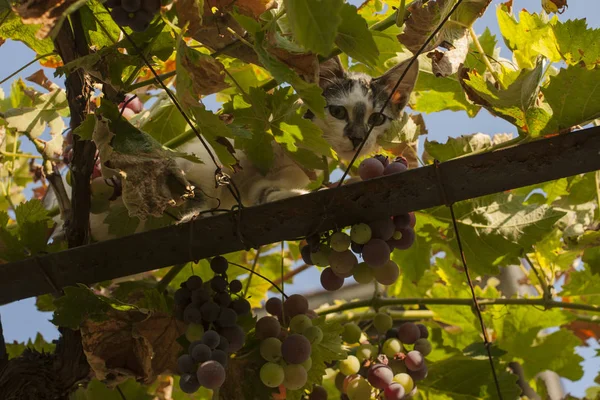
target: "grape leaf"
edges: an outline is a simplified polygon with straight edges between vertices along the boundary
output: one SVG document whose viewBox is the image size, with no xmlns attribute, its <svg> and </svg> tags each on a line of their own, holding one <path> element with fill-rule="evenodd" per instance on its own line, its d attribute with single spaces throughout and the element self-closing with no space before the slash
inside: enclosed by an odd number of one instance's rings
<svg viewBox="0 0 600 400">
<path fill-rule="evenodd" d="M 415 100 L 412 106 L 413 110 L 425 113 L 432 113 L 446 110 L 457 111 L 465 111 L 470 118 L 476 116 L 481 106 L 469 102 L 459 82 L 454 79 L 447 77 L 436 77 L 432 74 L 420 72 L 413 94 Z"/>
<path fill-rule="evenodd" d="M 140 223 L 140 218 L 130 216 L 127 208 L 123 206 L 118 207 L 113 205 L 109 210 L 103 222 L 108 225 L 108 233 L 117 237 L 121 237 L 131 235 L 136 231 Z"/>
<path fill-rule="evenodd" d="M 8 355 L 9 359 L 15 358 L 20 356 L 26 349 L 30 349 L 36 351 L 40 353 L 49 353 L 53 352 L 55 348 L 55 344 L 47 342 L 40 333 L 37 333 L 34 342 L 30 338 L 27 343 L 20 343 L 15 341 L 12 343 L 7 343 L 6 348 Z"/>
<path fill-rule="evenodd" d="M 80 9 L 81 22 L 86 38 L 87 43 L 98 49 L 110 46 L 117 42 L 121 32 L 119 27 L 114 21 L 104 6 L 100 1 L 94 0 L 89 2 Z"/>
<path fill-rule="evenodd" d="M 585 19 L 575 19 L 577 20 L 558 21 L 552 26 L 560 54 L 567 64 L 572 65 L 582 65 L 589 69 L 593 69 L 600 64 L 600 29 L 592 29 L 587 27 L 587 23 Z"/>
<path fill-rule="evenodd" d="M 379 51 L 373 37 L 372 33 L 368 28 L 366 21 L 357 12 L 356 7 L 347 3 L 343 3 L 340 13 L 342 20 L 338 29 L 338 33 L 335 42 L 338 47 L 352 58 L 369 65 L 375 65 L 379 56 Z"/>
<path fill-rule="evenodd" d="M 308 50 L 326 56 L 332 51 L 338 27 L 341 23 L 342 19 L 339 14 L 342 10 L 343 0 L 282 0 L 285 6 L 290 27 L 297 42 Z"/>
<path fill-rule="evenodd" d="M 36 38 L 41 39 L 47 39 L 53 31 L 55 34 L 68 15 L 76 10 L 85 4 L 87 0 L 53 0 L 40 2 L 36 0 L 28 0 L 18 4 L 14 10 L 20 17 L 24 24 L 42 24 L 36 34 Z"/>
<path fill-rule="evenodd" d="M 569 279 L 562 288 L 560 295 L 564 297 L 576 299 L 579 301 L 587 304 L 600 305 L 600 275 L 593 273 L 592 269 L 588 264 L 588 267 L 582 270 L 570 272 Z"/>
<path fill-rule="evenodd" d="M 36 93 L 32 107 L 20 107 L 7 110 L 4 115 L 9 127 L 17 129 L 20 132 L 27 133 L 30 137 L 35 138 L 39 137 L 44 131 L 48 127 L 52 136 L 60 136 L 65 127 L 64 122 L 62 118 L 65 114 L 68 106 L 65 92 L 61 88 L 48 93 L 41 94 Z"/>
<path fill-rule="evenodd" d="M 70 400 L 123 400 L 123 396 L 127 399 L 144 400 L 152 400 L 156 398 L 147 393 L 147 389 L 142 384 L 135 381 L 135 379 L 129 379 L 118 384 L 119 391 L 116 388 L 110 389 L 103 383 L 96 378 L 90 381 L 86 387 L 81 387 L 71 395 Z"/>
<path fill-rule="evenodd" d="M 595 69 L 591 70 L 578 66 L 572 66 L 565 69 L 561 69 L 557 76 L 550 77 L 550 82 L 547 87 L 542 87 L 542 92 L 552 111 L 552 115 L 541 133 L 557 133 L 563 130 L 577 125 L 586 123 L 596 118 L 600 117 L 600 90 L 597 90 L 600 80 L 600 69 Z"/>
<path fill-rule="evenodd" d="M 150 135 L 159 142 L 163 144 L 183 133 L 188 127 L 187 123 L 182 115 L 173 103 L 168 99 L 159 99 L 149 110 L 149 115 L 145 117 L 140 129 Z"/>
<path fill-rule="evenodd" d="M 500 58 L 500 48 L 496 47 L 497 43 L 496 36 L 491 34 L 490 30 L 487 27 L 482 34 L 478 36 L 478 40 L 486 55 L 492 62 L 492 59 L 497 60 Z M 486 70 L 487 72 L 487 67 L 473 41 L 470 45 L 469 52 L 464 62 L 464 66 L 472 70 L 476 70 L 482 76 Z"/>
<path fill-rule="evenodd" d="M 73 133 L 79 136 L 81 140 L 92 140 L 93 132 L 95 128 L 96 118 L 93 114 L 88 114 L 85 119 L 78 127 L 73 130 Z"/>
<path fill-rule="evenodd" d="M 2 11 L 0 17 L 3 22 L 0 26 L 0 39 L 10 39 L 19 41 L 23 43 L 34 51 L 39 55 L 50 53 L 54 51 L 54 45 L 51 39 L 47 38 L 40 40 L 35 35 L 41 25 L 27 25 L 22 23 L 18 15 L 9 9 L 6 12 Z"/>
<path fill-rule="evenodd" d="M 480 133 L 464 135 L 455 138 L 449 137 L 446 143 L 444 144 L 434 141 L 425 140 L 425 152 L 427 152 L 427 157 L 423 157 L 436 159 L 441 162 L 445 161 L 464 155 L 488 149 L 492 147 L 492 141 L 489 135 L 487 135 Z"/>
</svg>

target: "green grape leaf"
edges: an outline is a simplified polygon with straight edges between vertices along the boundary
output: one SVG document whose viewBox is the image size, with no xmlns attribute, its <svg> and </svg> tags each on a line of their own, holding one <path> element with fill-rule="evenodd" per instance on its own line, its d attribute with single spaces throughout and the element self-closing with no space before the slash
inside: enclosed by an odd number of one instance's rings
<svg viewBox="0 0 600 400">
<path fill-rule="evenodd" d="M 559 51 L 564 61 L 569 65 L 582 65 L 589 69 L 593 69 L 600 64 L 600 29 L 592 29 L 587 27 L 587 23 L 585 19 L 575 19 L 577 20 L 558 21 L 552 26 L 556 39 Z"/>
<path fill-rule="evenodd" d="M 99 49 L 111 46 L 117 42 L 121 33 L 119 26 L 114 21 L 105 7 L 99 0 L 90 1 L 79 10 L 83 30 L 86 36 L 86 40 L 89 45 Z"/>
<path fill-rule="evenodd" d="M 575 299 L 579 302 L 595 305 L 600 305 L 600 275 L 594 274 L 590 264 L 585 269 L 571 272 L 567 283 L 562 287 L 561 296 Z"/>
<path fill-rule="evenodd" d="M 326 56 L 333 50 L 333 44 L 336 37 L 337 30 L 343 19 L 339 15 L 342 10 L 343 0 L 282 0 L 285 6 L 290 27 L 297 42 L 308 50 Z"/>
<path fill-rule="evenodd" d="M 53 312 L 56 308 L 54 304 L 54 296 L 51 294 L 46 294 L 44 295 L 38 296 L 36 299 L 36 307 L 38 311 L 43 312 Z"/>
<path fill-rule="evenodd" d="M 549 233 L 554 225 L 566 213 L 553 209 L 546 205 L 533 204 L 528 206 L 523 205 L 524 197 L 508 193 L 499 193 L 457 203 L 454 207 L 466 259 L 471 270 L 479 274 L 495 274 L 499 272 L 498 266 L 518 262 L 517 257 L 521 254 L 522 250 L 529 251 L 534 244 Z M 440 207 L 431 213 L 439 220 L 450 222 L 449 212 L 446 207 Z M 453 239 L 450 244 L 456 255 L 460 254 Z"/>
<path fill-rule="evenodd" d="M 118 384 L 118 391 L 116 388 L 110 389 L 103 383 L 97 379 L 92 379 L 85 387 L 81 387 L 68 398 L 71 400 L 124 400 L 122 398 L 140 400 L 151 400 L 156 398 L 152 395 L 148 394 L 147 388 L 141 383 L 136 382 L 135 379 L 130 379 Z"/>
<path fill-rule="evenodd" d="M 470 359 L 461 355 L 455 355 L 449 358 L 434 363 L 428 367 L 428 378 L 418 383 L 418 390 L 424 399 L 451 399 L 460 400 L 493 399 L 497 398 L 496 388 L 488 360 Z M 495 363 L 495 367 L 500 385 L 501 392 L 505 398 L 518 398 L 521 392 L 520 388 L 517 384 L 517 376 L 508 372 L 502 365 Z"/>
<path fill-rule="evenodd" d="M 33 105 L 30 107 L 23 107 L 10 109 L 5 111 L 4 115 L 9 127 L 17 129 L 20 132 L 25 133 L 32 138 L 38 138 L 45 130 L 48 127 L 52 136 L 60 136 L 65 128 L 65 124 L 62 117 L 65 116 L 68 108 L 67 100 L 65 91 L 61 89 L 57 89 L 49 93 L 40 94 L 36 92 Z"/>
<path fill-rule="evenodd" d="M 56 347 L 54 343 L 48 343 L 43 337 L 40 333 L 37 333 L 34 342 L 30 338 L 27 343 L 23 343 L 15 342 L 6 344 L 6 349 L 9 359 L 16 358 L 20 356 L 26 349 L 29 349 L 41 353 L 52 353 Z"/>
<path fill-rule="evenodd" d="M 536 64 L 536 60 L 539 55 L 543 55 L 551 61 L 556 62 L 560 61 L 561 57 L 554 32 L 550 23 L 544 19 L 544 17 L 535 13 L 532 14 L 525 10 L 520 11 L 518 22 L 510 13 L 507 4 L 501 4 L 497 9 L 497 15 L 498 23 L 506 45 L 511 49 L 516 60 L 521 68 L 534 68 Z"/>
<path fill-rule="evenodd" d="M 136 307 L 118 302 L 113 299 L 95 294 L 83 284 L 78 286 L 64 288 L 64 295 L 54 301 L 56 308 L 51 322 L 58 326 L 67 327 L 73 329 L 79 329 L 80 325 L 86 320 L 102 321 L 108 318 L 107 313 L 112 309 L 120 311 L 127 311 L 136 310 Z"/>
<path fill-rule="evenodd" d="M 538 106 L 536 102 L 539 91 L 539 83 L 543 74 L 543 64 L 539 58 L 533 69 L 523 69 L 519 72 L 507 72 L 502 79 L 506 89 L 499 89 L 482 76 L 472 72 L 461 73 L 460 81 L 469 99 L 475 103 L 484 107 L 493 114 L 505 119 L 517 127 L 520 135 L 539 136 L 546 126 L 550 117 L 550 111 L 544 105 Z"/>
<path fill-rule="evenodd" d="M 370 65 L 376 64 L 379 56 L 379 51 L 373 38 L 373 34 L 368 28 L 367 24 L 363 17 L 358 14 L 356 7 L 347 3 L 343 3 L 340 14 L 342 21 L 338 29 L 338 33 L 335 42 L 340 49 L 354 59 L 363 63 Z"/>
<path fill-rule="evenodd" d="M 191 108 L 192 113 L 196 123 L 196 127 L 201 135 L 206 139 L 213 149 L 221 163 L 232 166 L 237 165 L 238 161 L 234 154 L 235 151 L 232 145 L 226 145 L 230 143 L 225 139 L 235 137 L 234 132 L 216 115 L 202 106 L 196 106 Z M 213 162 L 210 160 L 204 160 L 204 162 Z"/>
<path fill-rule="evenodd" d="M 23 43 L 34 51 L 39 55 L 51 53 L 54 51 L 54 44 L 50 38 L 45 38 L 41 40 L 36 37 L 36 33 L 40 28 L 41 25 L 37 24 L 24 24 L 16 13 L 11 10 L 6 10 L 6 12 L 2 11 L 0 15 L 0 19 L 4 22 L 0 26 L 0 39 L 10 39 L 22 42 Z"/>
<path fill-rule="evenodd" d="M 88 114 L 83 122 L 76 128 L 73 131 L 74 134 L 78 135 L 81 140 L 92 140 L 92 136 L 95 128 L 96 121 L 96 117 L 92 114 Z"/>
<path fill-rule="evenodd" d="M 436 159 L 441 162 L 447 161 L 454 158 L 471 153 L 489 149 L 492 147 L 492 140 L 490 136 L 480 133 L 464 135 L 455 138 L 449 137 L 446 143 L 443 144 L 436 141 L 425 140 L 424 148 L 428 156 L 423 158 L 431 158 Z"/>
<path fill-rule="evenodd" d="M 140 223 L 139 218 L 130 216 L 127 208 L 123 206 L 112 206 L 109 210 L 103 222 L 108 225 L 108 233 L 117 237 L 121 237 L 131 235 L 136 231 Z"/>
<path fill-rule="evenodd" d="M 594 248 L 589 248 L 585 250 L 582 257 L 582 261 L 588 264 L 590 270 L 593 274 L 600 275 L 600 247 L 592 247 Z"/>
<path fill-rule="evenodd" d="M 140 129 L 150 135 L 159 142 L 163 144 L 183 133 L 188 127 L 187 123 L 182 115 L 174 104 L 168 99 L 161 99 L 151 106 L 148 116 L 144 119 Z"/>
<path fill-rule="evenodd" d="M 583 125 L 596 118 L 600 118 L 600 91 L 594 89 L 600 80 L 600 69 L 595 69 L 591 70 L 578 66 L 572 66 L 565 69 L 561 69 L 557 76 L 550 77 L 550 82 L 547 87 L 542 87 L 542 92 L 547 102 L 552 110 L 552 115 L 541 133 L 557 133 L 577 125 Z"/>
<path fill-rule="evenodd" d="M 496 47 L 497 43 L 496 36 L 491 34 L 490 30 L 487 27 L 482 34 L 478 36 L 478 40 L 486 55 L 490 60 L 493 63 L 492 59 L 497 61 L 500 57 L 500 48 Z M 473 41 L 470 45 L 469 52 L 463 65 L 471 70 L 476 70 L 481 76 L 487 71 L 487 67 L 483 59 L 483 58 Z M 494 64 L 492 64 L 493 68 Z"/>
<path fill-rule="evenodd" d="M 421 71 L 417 80 L 413 93 L 415 101 L 412 105 L 413 110 L 425 113 L 431 113 L 448 110 L 453 111 L 465 111 L 469 117 L 475 117 L 479 111 L 481 107 L 468 101 L 468 100 L 459 82 L 449 77 L 436 77 L 432 74 Z"/>
</svg>

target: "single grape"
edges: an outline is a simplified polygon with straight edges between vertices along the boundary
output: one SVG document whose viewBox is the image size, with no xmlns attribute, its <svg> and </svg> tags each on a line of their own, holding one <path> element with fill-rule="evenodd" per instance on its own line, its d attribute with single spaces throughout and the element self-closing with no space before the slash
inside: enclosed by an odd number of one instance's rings
<svg viewBox="0 0 600 400">
<path fill-rule="evenodd" d="M 328 291 L 335 291 L 341 288 L 344 282 L 344 278 L 337 276 L 332 269 L 328 267 L 324 269 L 321 273 L 320 277 L 320 281 L 323 288 Z"/>
<path fill-rule="evenodd" d="M 283 384 L 287 390 L 297 390 L 301 388 L 306 384 L 308 377 L 307 371 L 302 365 L 296 364 L 293 364 L 284 366 L 284 379 Z"/>
<path fill-rule="evenodd" d="M 402 343 L 409 344 L 414 344 L 420 337 L 420 331 L 416 324 L 410 322 L 406 322 L 399 326 L 398 331 L 398 338 Z"/>
<path fill-rule="evenodd" d="M 201 288 L 203 284 L 203 280 L 199 276 L 193 275 L 189 277 L 185 283 L 186 287 L 193 292 L 194 291 Z"/>
<path fill-rule="evenodd" d="M 345 360 L 341 360 L 339 363 L 339 371 L 346 375 L 350 375 L 358 373 L 360 368 L 360 362 L 356 356 L 349 355 Z"/>
<path fill-rule="evenodd" d="M 161 5 L 161 1 L 159 0 L 143 0 L 142 5 L 142 9 L 143 9 L 149 13 L 153 14 L 157 13 L 160 9 Z"/>
<path fill-rule="evenodd" d="M 361 254 L 362 252 L 362 248 L 365 246 L 362 244 L 360 244 L 353 242 L 351 244 L 351 249 L 354 253 Z"/>
<path fill-rule="evenodd" d="M 142 32 L 146 30 L 149 26 L 153 18 L 153 15 L 144 10 L 140 10 L 135 13 L 133 20 L 132 18 L 129 25 L 133 31 L 138 32 Z"/>
<path fill-rule="evenodd" d="M 343 232 L 337 232 L 331 235 L 330 242 L 330 248 L 336 252 L 343 252 L 347 250 L 351 244 L 350 236 Z"/>
<path fill-rule="evenodd" d="M 314 234 L 307 237 L 306 240 L 308 244 L 311 248 L 312 249 L 316 251 L 319 248 L 321 239 L 319 235 L 318 234 Z"/>
<path fill-rule="evenodd" d="M 186 330 L 185 335 L 189 342 L 192 342 L 197 341 L 201 339 L 204 333 L 204 329 L 203 325 L 191 323 L 192 324 L 189 324 Z"/>
<path fill-rule="evenodd" d="M 414 350 L 418 351 L 424 356 L 426 356 L 430 354 L 432 350 L 432 346 L 430 342 L 426 339 L 419 339 L 415 342 L 414 349 Z"/>
<path fill-rule="evenodd" d="M 425 361 L 423 355 L 418 351 L 413 350 L 406 354 L 405 363 L 408 370 L 413 371 L 417 371 L 421 369 L 425 366 Z"/>
<path fill-rule="evenodd" d="M 369 158 L 362 161 L 359 165 L 358 169 L 358 173 L 362 180 L 366 180 L 375 178 L 383 175 L 385 169 L 382 163 L 378 160 L 374 158 Z"/>
<path fill-rule="evenodd" d="M 187 305 L 187 304 L 191 299 L 192 294 L 190 290 L 186 288 L 181 288 L 174 292 L 174 300 L 175 304 L 182 305 Z"/>
<path fill-rule="evenodd" d="M 362 255 L 364 261 L 371 267 L 376 268 L 381 267 L 387 263 L 390 259 L 390 249 L 388 245 L 385 241 L 381 239 L 376 239 L 374 238 L 364 245 Z"/>
<path fill-rule="evenodd" d="M 394 376 L 393 381 L 397 383 L 398 383 L 404 387 L 406 393 L 407 393 L 411 392 L 414 386 L 414 384 L 413 380 L 409 374 L 405 373 L 399 373 Z"/>
<path fill-rule="evenodd" d="M 300 251 L 303 261 L 308 265 L 314 265 L 314 262 L 312 261 L 311 252 L 311 247 L 308 245 L 304 246 L 303 246 Z"/>
<path fill-rule="evenodd" d="M 414 215 L 414 213 L 406 213 L 398 215 L 397 215 L 393 217 L 393 221 L 395 226 L 395 229 L 398 230 L 411 227 L 410 226 L 411 220 L 412 220 L 411 215 L 415 216 Z"/>
<path fill-rule="evenodd" d="M 291 331 L 295 333 L 303 333 L 308 327 L 312 326 L 312 322 L 310 318 L 303 314 L 301 314 L 294 316 L 290 321 L 289 326 Z"/>
<path fill-rule="evenodd" d="M 369 368 L 368 373 L 368 380 L 371 385 L 381 390 L 385 389 L 392 381 L 394 375 L 391 369 L 387 366 L 383 364 L 374 364 Z"/>
<path fill-rule="evenodd" d="M 394 382 L 391 383 L 391 384 L 384 389 L 385 400 L 399 400 L 404 399 L 405 393 L 406 393 L 404 387 L 398 383 Z"/>
<path fill-rule="evenodd" d="M 402 350 L 402 344 L 398 339 L 394 338 L 390 338 L 385 341 L 382 347 L 382 350 L 385 355 L 389 358 L 394 358 L 394 356 Z"/>
<path fill-rule="evenodd" d="M 269 338 L 265 339 L 260 343 L 260 353 L 263 358 L 267 361 L 274 362 L 278 362 L 282 359 L 282 354 L 281 349 L 282 343 L 279 339 L 274 337 Z"/>
<path fill-rule="evenodd" d="M 125 96 L 125 101 L 119 105 L 119 109 L 121 109 L 122 105 L 126 105 L 126 107 L 130 109 L 137 114 L 143 111 L 144 106 L 142 102 L 139 98 L 140 97 L 132 97 L 134 96 L 130 94 Z"/>
<path fill-rule="evenodd" d="M 328 263 L 329 261 L 329 256 L 332 251 L 330 247 L 326 245 L 322 244 L 319 249 L 319 250 L 315 252 L 313 251 L 311 254 L 311 259 L 315 265 L 322 267 L 325 267 L 329 265 Z"/>
<path fill-rule="evenodd" d="M 381 163 L 384 167 L 388 167 L 386 166 L 390 164 L 389 159 L 387 156 L 380 154 L 378 154 L 373 157 L 374 158 L 381 162 Z"/>
<path fill-rule="evenodd" d="M 189 346 L 188 347 L 188 354 L 192 355 L 192 354 L 194 347 L 200 344 L 202 344 L 202 342 L 201 340 L 198 340 L 191 342 Z"/>
<path fill-rule="evenodd" d="M 332 251 L 329 257 L 329 264 L 334 273 L 339 276 L 344 277 L 349 273 L 351 274 L 353 269 L 358 263 L 356 256 L 349 250 L 341 252 Z"/>
<path fill-rule="evenodd" d="M 200 385 L 195 374 L 186 373 L 181 375 L 180 379 L 179 384 L 180 389 L 185 393 L 190 394 L 195 393 L 200 387 Z"/>
<path fill-rule="evenodd" d="M 405 250 L 411 247 L 414 242 L 415 238 L 415 233 L 413 228 L 403 228 L 396 231 L 394 235 L 394 239 L 387 241 L 393 244 L 394 248 L 402 250 Z"/>
<path fill-rule="evenodd" d="M 221 274 L 226 272 L 228 268 L 228 261 L 222 256 L 218 256 L 213 258 L 210 262 L 210 266 L 213 272 L 217 274 Z"/>
<path fill-rule="evenodd" d="M 390 163 L 387 167 L 386 166 L 383 172 L 383 175 L 387 175 L 399 173 L 407 171 L 408 169 L 403 163 L 399 162 L 392 162 L 394 163 Z"/>
<path fill-rule="evenodd" d="M 221 327 L 230 327 L 235 325 L 237 321 L 237 313 L 233 310 L 229 308 L 221 308 L 221 312 L 216 322 Z"/>
<path fill-rule="evenodd" d="M 110 15 L 117 25 L 124 26 L 128 26 L 130 23 L 132 19 L 129 13 L 124 10 L 121 6 L 116 6 L 110 11 Z"/>
<path fill-rule="evenodd" d="M 242 291 L 243 287 L 242 283 L 241 281 L 236 279 L 236 280 L 231 281 L 229 284 L 229 289 L 231 293 L 238 293 Z"/>
<path fill-rule="evenodd" d="M 220 340 L 220 336 L 216 331 L 212 330 L 207 330 L 204 334 L 202 338 L 202 343 L 206 345 L 212 350 L 216 348 L 219 344 Z"/>
<path fill-rule="evenodd" d="M 425 339 L 427 339 L 429 336 L 429 332 L 426 326 L 422 324 L 417 324 L 418 329 L 419 327 L 420 333 L 420 338 Z"/>
<path fill-rule="evenodd" d="M 200 308 L 201 313 L 202 315 L 202 319 L 207 322 L 215 322 L 220 314 L 221 309 L 219 305 L 213 302 L 205 302 Z"/>
<path fill-rule="evenodd" d="M 130 13 L 134 13 L 138 11 L 141 7 L 142 0 L 122 0 L 121 2 L 121 6 L 126 12 Z"/>
<path fill-rule="evenodd" d="M 184 312 L 183 317 L 184 315 L 184 321 L 190 323 L 202 323 L 202 315 L 201 311 L 197 307 L 197 306 L 193 304 L 189 304 L 185 309 Z"/>
<path fill-rule="evenodd" d="M 321 342 L 323 338 L 323 334 L 322 330 L 318 327 L 314 326 L 309 326 L 302 334 L 310 341 L 311 345 L 315 345 L 321 343 Z"/>
<path fill-rule="evenodd" d="M 281 331 L 281 326 L 279 322 L 276 318 L 269 316 L 265 316 L 256 321 L 256 337 L 261 340 L 271 337 L 278 337 Z"/>
<path fill-rule="evenodd" d="M 377 353 L 377 349 L 376 347 L 372 345 L 367 343 L 368 344 L 361 344 L 358 348 L 356 352 L 356 356 L 361 363 L 365 362 L 364 361 L 372 359 Z"/>
<path fill-rule="evenodd" d="M 268 362 L 261 367 L 259 375 L 261 380 L 264 385 L 271 388 L 275 388 L 282 384 L 284 380 L 285 375 L 284 370 L 281 366 L 272 362 Z"/>
<path fill-rule="evenodd" d="M 230 306 L 238 315 L 244 315 L 250 313 L 251 309 L 250 303 L 245 299 L 240 298 L 238 299 L 233 300 Z"/>
<path fill-rule="evenodd" d="M 312 350 L 311 345 L 307 338 L 301 335 L 297 334 L 291 334 L 283 341 L 282 346 L 282 354 L 284 359 L 287 363 L 294 364 L 299 364 L 305 361 L 310 355 Z"/>
<path fill-rule="evenodd" d="M 219 344 L 217 347 L 217 349 L 227 352 L 229 351 L 229 343 L 228 339 L 221 335 Z"/>
<path fill-rule="evenodd" d="M 391 328 L 386 331 L 385 337 L 386 339 L 393 338 L 398 338 L 398 330 L 395 328 Z"/>
<path fill-rule="evenodd" d="M 228 363 L 229 357 L 225 351 L 219 349 L 215 349 L 214 351 L 213 349 L 211 356 L 211 360 L 217 361 L 217 362 L 223 366 L 223 368 L 226 368 Z"/>
<path fill-rule="evenodd" d="M 232 301 L 232 300 L 229 293 L 225 292 L 219 292 L 221 293 L 216 293 L 213 297 L 214 302 L 222 307 L 229 307 Z M 236 312 L 232 310 L 234 313 Z"/>
<path fill-rule="evenodd" d="M 401 163 L 407 167 L 407 168 L 409 167 L 408 162 L 408 161 L 405 157 L 400 155 L 401 156 L 396 156 L 396 159 L 395 157 L 394 162 Z"/>
<path fill-rule="evenodd" d="M 372 237 L 375 238 L 381 239 L 385 241 L 391 239 L 396 229 L 394 222 L 391 218 L 387 218 L 379 220 L 373 221 L 369 223 L 372 233 Z"/>
<path fill-rule="evenodd" d="M 221 335 L 227 339 L 229 343 L 229 347 L 226 351 L 230 353 L 234 353 L 240 350 L 243 346 L 245 342 L 245 334 L 241 327 L 237 325 L 223 328 L 220 331 Z"/>
<path fill-rule="evenodd" d="M 280 316 L 282 313 L 283 308 L 283 304 L 280 298 L 278 297 L 270 297 L 265 304 L 265 308 L 268 313 L 275 316 Z"/>
<path fill-rule="evenodd" d="M 227 280 L 224 277 L 217 275 L 211 279 L 211 288 L 216 292 L 224 292 L 227 290 L 228 284 Z"/>
<path fill-rule="evenodd" d="M 372 268 L 368 266 L 368 264 L 364 262 L 360 262 L 352 271 L 353 277 L 356 282 L 360 284 L 369 284 L 374 280 L 374 276 Z"/>
<path fill-rule="evenodd" d="M 345 375 L 341 373 L 337 373 L 334 381 L 336 387 L 341 393 L 345 393 L 344 387 Z"/>
<path fill-rule="evenodd" d="M 207 291 L 202 288 L 196 290 L 192 293 L 191 300 L 192 303 L 198 306 L 200 306 L 210 300 L 210 295 Z"/>
<path fill-rule="evenodd" d="M 313 388 L 308 400 L 328 400 L 328 395 L 327 391 L 324 387 L 317 385 L 316 384 Z"/>
<path fill-rule="evenodd" d="M 360 223 L 352 226 L 351 231 L 351 240 L 358 244 L 365 244 L 370 241 L 372 234 L 371 229 L 368 224 Z M 364 247 L 363 250 L 364 252 Z"/>
<path fill-rule="evenodd" d="M 302 365 L 304 369 L 308 372 L 312 367 L 312 359 L 310 356 L 307 360 L 300 364 L 301 365 Z"/>
<path fill-rule="evenodd" d="M 210 347 L 203 343 L 201 343 L 193 347 L 193 349 L 191 355 L 195 363 L 202 363 L 211 359 L 211 356 L 212 352 L 210 348 Z"/>
<path fill-rule="evenodd" d="M 377 282 L 383 285 L 390 285 L 396 282 L 399 276 L 400 272 L 398 265 L 394 261 L 390 260 L 383 266 L 373 270 L 375 278 Z"/>
<path fill-rule="evenodd" d="M 348 323 L 344 325 L 344 329 L 341 335 L 343 341 L 350 344 L 358 343 L 362 334 L 362 330 L 357 324 L 353 323 Z"/>
<path fill-rule="evenodd" d="M 203 386 L 209 389 L 213 390 L 218 388 L 222 386 L 225 380 L 225 370 L 219 362 L 212 360 L 203 363 L 198 367 L 197 374 L 198 382 Z"/>
<path fill-rule="evenodd" d="M 304 314 L 308 311 L 309 308 L 308 301 L 303 295 L 295 294 L 288 297 L 285 301 L 283 305 L 284 311 L 285 316 L 292 318 L 297 315 Z"/>
<path fill-rule="evenodd" d="M 363 377 L 351 380 L 346 387 L 346 393 L 349 399 L 350 400 L 370 400 L 371 398 L 372 387 Z"/>
<path fill-rule="evenodd" d="M 419 370 L 414 371 L 412 370 L 408 370 L 407 372 L 415 382 L 418 381 L 422 380 L 426 378 L 428 374 L 428 369 L 425 363 L 422 368 Z"/>
<path fill-rule="evenodd" d="M 193 371 L 195 364 L 194 360 L 191 355 L 185 354 L 183 355 L 182 355 L 177 359 L 178 369 L 180 373 L 190 373 Z"/>
<path fill-rule="evenodd" d="M 375 328 L 378 332 L 382 334 L 386 332 L 387 330 L 391 329 L 393 325 L 393 321 L 390 315 L 380 312 L 375 315 L 373 322 L 373 324 Z"/>
</svg>

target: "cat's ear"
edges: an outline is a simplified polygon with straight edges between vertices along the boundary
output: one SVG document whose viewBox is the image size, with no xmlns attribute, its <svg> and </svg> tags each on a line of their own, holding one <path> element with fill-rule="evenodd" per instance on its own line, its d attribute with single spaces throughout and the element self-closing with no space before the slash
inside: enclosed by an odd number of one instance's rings
<svg viewBox="0 0 600 400">
<path fill-rule="evenodd" d="M 340 60 L 339 56 L 335 56 L 319 65 L 319 86 L 323 89 L 327 88 L 331 84 L 335 83 L 336 79 L 344 79 L 346 76 L 346 72 Z"/>
<path fill-rule="evenodd" d="M 408 102 L 411 93 L 414 88 L 419 72 L 418 60 L 417 58 L 409 68 L 410 58 L 393 67 L 380 77 L 374 79 L 375 82 L 383 87 L 388 93 L 392 91 L 396 84 L 407 68 L 408 70 L 399 85 L 391 96 L 391 102 L 396 105 L 401 109 L 405 107 Z"/>
</svg>

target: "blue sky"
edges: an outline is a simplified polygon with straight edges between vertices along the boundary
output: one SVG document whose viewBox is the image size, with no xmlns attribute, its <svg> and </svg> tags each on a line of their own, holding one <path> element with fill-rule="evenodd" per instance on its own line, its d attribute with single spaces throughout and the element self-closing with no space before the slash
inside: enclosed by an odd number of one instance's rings
<svg viewBox="0 0 600 400">
<path fill-rule="evenodd" d="M 427 139 L 445 142 L 447 138 L 478 132 L 489 134 L 502 133 L 512 133 L 516 135 L 516 131 L 512 125 L 501 119 L 492 116 L 483 109 L 476 118 L 470 118 L 463 112 L 441 112 L 424 116 L 428 132 Z M 49 322 L 52 314 L 37 312 L 33 299 L 27 299 L 0 307 L 0 313 L 6 341 L 24 341 L 35 336 L 38 331 L 48 340 L 58 338 L 57 328 Z M 577 352 L 585 358 L 584 367 L 586 374 L 580 382 L 563 381 L 566 391 L 578 396 L 583 396 L 586 388 L 593 384 L 592 380 L 600 369 L 600 359 L 594 356 L 600 347 L 595 341 L 589 341 L 590 347 L 580 347 Z M 7 41 L 0 49 L 0 80 L 34 58 L 35 54 L 20 42 Z M 585 18 L 592 15 L 600 15 L 600 2 L 587 0 L 570 0 L 568 10 L 558 18 L 562 20 Z M 480 34 L 487 27 L 498 37 L 502 57 L 510 58 L 510 53 L 502 42 L 495 16 L 495 9 L 502 1 L 494 0 L 484 15 L 475 23 L 475 31 Z M 317 269 L 309 269 L 297 277 L 294 284 L 286 285 L 286 291 L 301 293 L 320 289 Z M 541 0 L 515 0 L 512 5 L 515 12 L 523 8 L 537 12 L 541 10 Z M 40 68 L 37 63 L 23 71 L 18 76 L 26 77 Z M 595 18 L 587 20 L 589 27 L 600 28 L 600 20 Z M 11 80 L 1 85 L 5 93 L 9 93 Z M 50 79 L 53 75 L 53 70 L 46 70 L 46 74 Z M 354 4 L 360 4 L 359 0 L 349 0 Z M 215 102 L 211 106 L 218 106 Z M 56 81 L 62 86 L 62 82 Z"/>
</svg>

